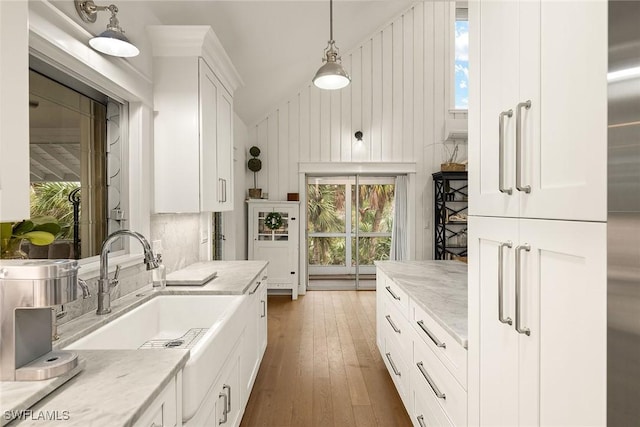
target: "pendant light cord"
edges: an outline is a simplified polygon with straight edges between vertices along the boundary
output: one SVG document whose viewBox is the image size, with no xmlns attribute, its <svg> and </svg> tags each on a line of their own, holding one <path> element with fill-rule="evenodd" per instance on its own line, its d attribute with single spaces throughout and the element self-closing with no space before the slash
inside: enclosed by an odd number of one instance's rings
<svg viewBox="0 0 640 427">
<path fill-rule="evenodd" d="M 333 41 L 333 13 L 332 0 L 330 0 L 330 41 Z"/>
</svg>

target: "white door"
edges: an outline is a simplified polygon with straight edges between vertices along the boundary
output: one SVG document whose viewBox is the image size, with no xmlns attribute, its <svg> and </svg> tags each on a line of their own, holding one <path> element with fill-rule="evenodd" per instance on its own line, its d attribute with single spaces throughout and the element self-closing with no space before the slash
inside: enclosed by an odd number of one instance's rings
<svg viewBox="0 0 640 427">
<path fill-rule="evenodd" d="M 218 178 L 217 183 L 219 192 L 218 196 L 219 210 L 224 211 L 233 210 L 233 174 L 232 170 L 233 162 L 233 101 L 231 96 L 222 86 L 218 81 L 217 138 L 217 144 L 216 148 L 217 156 L 217 168 Z"/>
<path fill-rule="evenodd" d="M 544 2 L 536 7 L 540 10 L 540 33 L 539 48 L 529 48 L 520 52 L 525 58 L 540 53 L 539 73 L 533 72 L 534 65 L 521 61 L 521 87 L 520 102 L 532 99 L 531 111 L 539 110 L 539 132 L 539 138 L 530 139 L 524 135 L 523 184 L 531 186 L 531 192 L 521 199 L 521 217 L 606 221 L 607 93 L 608 17 L 606 0 L 579 2 Z M 529 12 L 519 21 L 530 28 L 520 36 L 533 34 L 535 30 L 530 17 L 535 13 L 536 3 L 524 2 L 522 7 Z M 540 102 L 535 102 L 536 90 L 531 94 L 528 90 L 528 82 L 532 80 L 539 74 Z"/>
<path fill-rule="evenodd" d="M 482 217 L 469 217 L 469 377 L 468 381 L 469 397 L 469 425 L 517 426 L 518 414 L 518 348 L 519 336 L 514 329 L 515 313 L 514 286 L 515 250 L 518 240 L 518 219 Z M 502 287 L 502 313 L 499 309 L 500 293 Z M 502 285 L 499 279 L 502 272 Z"/>
<path fill-rule="evenodd" d="M 522 294 L 522 326 L 530 329 L 530 336 L 520 334 L 520 410 L 521 424 L 560 425 L 606 425 L 606 322 L 606 224 L 564 221 L 520 220 L 520 244 L 530 244 L 530 251 L 521 250 Z"/>
<path fill-rule="evenodd" d="M 472 65 L 471 69 L 473 82 L 470 111 L 469 171 L 470 181 L 469 214 L 474 215 L 503 216 L 517 217 L 519 213 L 519 195 L 515 188 L 515 107 L 518 101 L 518 2 L 510 2 L 485 1 L 486 2 L 470 2 L 471 38 L 470 52 Z"/>
<path fill-rule="evenodd" d="M 206 212 L 219 210 L 218 198 L 217 161 L 216 145 L 217 133 L 217 106 L 218 90 L 216 78 L 212 71 L 204 61 L 200 58 L 199 63 L 199 101 L 200 113 L 199 117 L 200 125 L 200 210 Z"/>
</svg>

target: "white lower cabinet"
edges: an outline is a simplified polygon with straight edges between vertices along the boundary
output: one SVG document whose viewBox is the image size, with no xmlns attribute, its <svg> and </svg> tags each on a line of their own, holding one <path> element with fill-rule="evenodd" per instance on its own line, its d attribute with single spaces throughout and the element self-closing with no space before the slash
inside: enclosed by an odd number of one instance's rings
<svg viewBox="0 0 640 427">
<path fill-rule="evenodd" d="M 244 357 L 241 366 L 241 378 L 245 403 L 249 398 L 252 389 L 266 348 L 267 340 L 267 271 L 263 270 L 251 286 L 248 292 L 247 311 L 247 323 L 244 335 L 243 351 Z"/>
<path fill-rule="evenodd" d="M 177 374 L 161 392 L 159 396 L 153 401 L 149 407 L 140 417 L 133 426 L 137 427 L 173 427 L 182 425 L 182 413 L 181 409 L 182 401 L 182 370 Z"/>
<path fill-rule="evenodd" d="M 417 302 L 397 284 L 378 269 L 377 274 L 377 343 L 387 369 L 414 425 L 419 427 L 430 426 L 467 426 L 467 364 L 466 349 L 460 344 L 424 311 Z"/>
<path fill-rule="evenodd" d="M 469 217 L 469 422 L 474 425 L 510 426 L 525 425 L 569 426 L 606 425 L 606 224 L 565 221 Z"/>
</svg>

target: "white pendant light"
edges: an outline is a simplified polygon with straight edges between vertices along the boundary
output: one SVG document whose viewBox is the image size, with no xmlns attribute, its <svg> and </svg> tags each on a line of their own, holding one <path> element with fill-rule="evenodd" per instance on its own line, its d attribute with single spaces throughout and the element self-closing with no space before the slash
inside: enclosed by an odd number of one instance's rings
<svg viewBox="0 0 640 427">
<path fill-rule="evenodd" d="M 330 36 L 323 60 L 326 63 L 320 67 L 313 79 L 314 85 L 321 89 L 332 90 L 343 88 L 350 84 L 351 78 L 341 65 L 341 59 L 339 56 L 339 50 L 335 45 L 333 38 L 333 13 L 332 0 L 330 0 Z"/>
<path fill-rule="evenodd" d="M 116 15 L 118 11 L 117 6 L 113 4 L 106 6 L 98 6 L 91 0 L 75 0 L 76 10 L 84 22 L 95 22 L 98 11 L 107 10 L 111 12 L 110 20 L 106 30 L 97 36 L 89 40 L 89 45 L 95 50 L 108 55 L 120 57 L 134 57 L 138 55 L 140 51 L 136 46 L 132 44 L 124 34 L 124 30 L 120 26 Z"/>
</svg>

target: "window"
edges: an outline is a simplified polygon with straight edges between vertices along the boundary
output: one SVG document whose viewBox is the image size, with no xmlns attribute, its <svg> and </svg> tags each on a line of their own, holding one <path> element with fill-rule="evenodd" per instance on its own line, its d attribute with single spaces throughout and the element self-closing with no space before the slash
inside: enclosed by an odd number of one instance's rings
<svg viewBox="0 0 640 427">
<path fill-rule="evenodd" d="M 62 227 L 54 243 L 45 247 L 34 246 L 23 241 L 24 250 L 30 258 L 85 258 L 99 254 L 102 242 L 108 233 L 120 228 L 120 217 L 109 218 L 109 212 L 120 212 L 120 134 L 118 126 L 121 105 L 94 91 L 89 91 L 90 96 L 85 95 L 35 71 L 29 70 L 31 209 L 31 217 L 53 216 Z M 122 249 L 119 241 L 112 250 Z"/>
<path fill-rule="evenodd" d="M 468 10 L 466 6 L 457 6 L 455 16 L 455 33 L 454 83 L 454 108 L 457 110 L 468 110 L 468 105 L 469 56 L 468 52 L 469 44 Z"/>
</svg>

